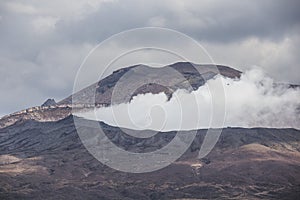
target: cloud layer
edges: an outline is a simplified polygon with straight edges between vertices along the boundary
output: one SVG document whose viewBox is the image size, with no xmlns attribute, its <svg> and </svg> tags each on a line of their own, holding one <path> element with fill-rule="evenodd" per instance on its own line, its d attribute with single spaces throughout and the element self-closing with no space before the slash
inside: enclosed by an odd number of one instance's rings
<svg viewBox="0 0 300 200">
<path fill-rule="evenodd" d="M 235 127 L 258 127 L 281 128 L 293 128 L 300 129 L 300 88 L 291 88 L 286 85 L 276 85 L 273 80 L 267 76 L 259 69 L 252 69 L 243 74 L 240 80 L 235 80 L 220 76 L 210 80 L 196 91 L 190 93 L 184 90 L 178 90 L 168 102 L 165 93 L 139 95 L 133 98 L 131 102 L 98 109 L 94 111 L 75 114 L 81 117 L 94 120 L 103 121 L 111 125 L 138 130 L 144 130 L 149 129 L 158 131 L 187 130 L 206 128 Z M 225 105 L 221 98 L 213 99 L 210 93 L 216 89 L 219 83 L 222 83 L 225 91 Z M 219 109 L 217 112 L 213 111 L 215 105 L 224 105 L 225 109 Z"/>
</svg>

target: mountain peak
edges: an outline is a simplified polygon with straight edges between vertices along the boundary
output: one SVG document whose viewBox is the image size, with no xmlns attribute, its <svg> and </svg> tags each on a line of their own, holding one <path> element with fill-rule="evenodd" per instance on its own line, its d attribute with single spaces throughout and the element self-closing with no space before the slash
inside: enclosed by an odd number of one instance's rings
<svg viewBox="0 0 300 200">
<path fill-rule="evenodd" d="M 51 98 L 48 99 L 40 106 L 44 107 L 51 106 L 55 106 L 57 104 L 55 100 L 53 99 L 49 99 Z"/>
<path fill-rule="evenodd" d="M 149 93 L 157 94 L 163 92 L 167 95 L 168 99 L 177 89 L 196 90 L 201 86 L 204 85 L 206 81 L 214 77 L 218 74 L 233 79 L 240 78 L 242 72 L 226 66 L 210 64 L 196 64 L 189 62 L 178 62 L 171 64 L 159 68 L 155 68 L 142 64 L 135 65 L 126 67 L 116 70 L 110 75 L 104 78 L 97 83 L 94 83 L 78 92 L 73 94 L 76 100 L 75 104 L 95 104 L 110 105 L 111 103 L 112 95 L 116 85 L 122 85 L 123 89 L 122 92 L 130 94 L 131 96 L 125 99 L 123 98 L 118 99 L 118 101 L 112 103 L 127 103 L 135 95 Z M 145 77 L 151 78 L 153 81 L 152 85 L 146 81 L 144 85 L 136 89 L 132 95 L 129 90 L 132 90 L 132 86 L 136 80 L 141 78 L 148 79 Z M 72 95 L 57 103 L 60 104 L 72 104 Z M 95 96 L 95 102 L 91 102 L 87 97 L 91 97 Z M 163 80 L 166 85 L 154 82 L 158 80 Z M 126 80 L 127 84 L 119 84 L 119 81 Z M 91 94 L 91 92 L 95 92 L 95 94 Z"/>
</svg>

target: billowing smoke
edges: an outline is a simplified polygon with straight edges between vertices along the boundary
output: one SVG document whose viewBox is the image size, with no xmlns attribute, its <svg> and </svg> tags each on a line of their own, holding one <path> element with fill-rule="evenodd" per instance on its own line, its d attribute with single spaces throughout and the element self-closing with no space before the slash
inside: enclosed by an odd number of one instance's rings
<svg viewBox="0 0 300 200">
<path fill-rule="evenodd" d="M 94 111 L 82 113 L 77 113 L 78 116 L 94 120 L 102 121 L 110 125 L 139 130 L 149 129 L 160 131 L 201 129 L 206 128 L 235 127 L 261 127 L 284 128 L 293 128 L 300 129 L 300 92 L 299 88 L 293 88 L 283 84 L 275 84 L 273 80 L 265 75 L 260 69 L 253 69 L 244 73 L 239 80 L 235 80 L 221 76 L 217 76 L 213 79 L 209 80 L 204 86 L 200 87 L 197 91 L 189 92 L 185 90 L 177 90 L 169 101 L 164 93 L 156 94 L 147 94 L 135 96 L 130 103 L 126 103 L 98 109 Z M 222 83 L 225 94 L 225 103 L 223 98 L 213 99 L 211 93 L 220 82 Z M 220 113 L 213 112 L 215 105 L 225 106 L 225 109 L 218 109 Z M 221 123 L 214 123 L 214 121 L 221 121 Z"/>
</svg>

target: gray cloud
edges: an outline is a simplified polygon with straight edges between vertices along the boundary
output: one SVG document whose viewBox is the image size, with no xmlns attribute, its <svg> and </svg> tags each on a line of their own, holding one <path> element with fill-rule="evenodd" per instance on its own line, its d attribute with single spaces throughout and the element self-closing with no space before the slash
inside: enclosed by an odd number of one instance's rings
<svg viewBox="0 0 300 200">
<path fill-rule="evenodd" d="M 83 19 L 69 23 L 68 21 L 61 21 L 58 25 L 62 32 L 66 33 L 74 39 L 88 41 L 98 41 L 101 36 L 107 37 L 120 31 L 147 25 L 150 26 L 162 26 L 176 29 L 192 36 L 197 39 L 215 42 L 228 42 L 240 40 L 249 37 L 256 37 L 275 40 L 280 40 L 294 28 L 299 27 L 300 13 L 297 11 L 300 6 L 300 2 L 295 0 L 287 1 L 272 1 L 190 1 L 186 2 L 174 1 L 129 1 L 119 1 L 117 4 L 113 2 L 105 4 L 99 8 L 98 12 L 94 12 Z"/>
<path fill-rule="evenodd" d="M 156 26 L 170 28 L 180 31 L 196 39 L 206 48 L 217 63 L 227 64 L 243 70 L 247 69 L 254 65 L 259 65 L 270 75 L 278 81 L 283 82 L 299 83 L 299 46 L 300 14 L 298 10 L 300 2 L 296 0 L 281 1 L 277 0 L 255 1 L 182 1 L 178 0 L 168 1 L 140 1 L 136 0 L 128 1 L 90 0 L 71 1 L 67 0 L 40 1 L 36 0 L 20 1 L 0 1 L 0 76 L 2 83 L 0 87 L 1 96 L 0 103 L 0 113 L 9 113 L 23 108 L 41 104 L 48 97 L 60 99 L 71 93 L 74 79 L 77 69 L 88 52 L 98 43 L 112 35 L 128 29 L 146 26 Z M 130 45 L 129 41 L 124 45 Z"/>
</svg>

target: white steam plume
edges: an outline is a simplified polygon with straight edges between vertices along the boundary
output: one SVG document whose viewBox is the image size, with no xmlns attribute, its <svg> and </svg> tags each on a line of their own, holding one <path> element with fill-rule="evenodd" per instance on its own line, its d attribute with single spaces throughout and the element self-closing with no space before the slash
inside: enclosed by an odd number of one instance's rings
<svg viewBox="0 0 300 200">
<path fill-rule="evenodd" d="M 285 85 L 275 85 L 272 79 L 268 77 L 259 69 L 253 69 L 244 73 L 239 80 L 235 80 L 228 78 L 218 76 L 210 80 L 196 91 L 190 92 L 183 90 L 179 90 L 174 93 L 172 98 L 168 101 L 165 93 L 139 95 L 133 98 L 131 102 L 97 109 L 96 111 L 85 112 L 75 114 L 78 116 L 94 120 L 102 121 L 110 125 L 139 130 L 150 129 L 158 131 L 183 130 L 187 130 L 209 128 L 221 128 L 215 126 L 210 120 L 218 116 L 212 116 L 212 107 L 210 91 L 214 89 L 214 85 L 218 84 L 222 81 L 225 93 L 225 105 L 226 115 L 223 127 L 247 127 L 290 128 L 300 129 L 300 92 L 299 88 L 292 88 Z M 219 116 L 223 116 L 221 112 Z"/>
</svg>

